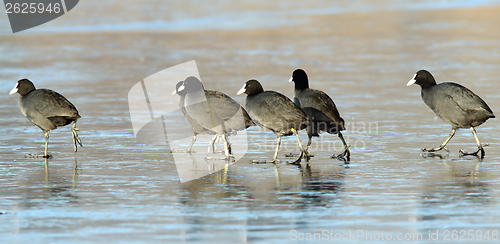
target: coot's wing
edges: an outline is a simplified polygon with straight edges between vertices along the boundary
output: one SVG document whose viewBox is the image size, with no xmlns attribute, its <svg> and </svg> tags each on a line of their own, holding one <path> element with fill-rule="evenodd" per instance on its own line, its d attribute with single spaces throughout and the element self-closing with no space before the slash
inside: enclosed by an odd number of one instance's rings
<svg viewBox="0 0 500 244">
<path fill-rule="evenodd" d="M 432 88 L 429 92 L 421 93 L 425 103 L 444 121 L 450 124 L 455 128 L 467 128 L 477 126 L 493 116 L 491 111 L 484 101 L 471 91 L 468 89 L 456 83 L 442 83 Z"/>
<path fill-rule="evenodd" d="M 487 113 L 493 115 L 493 111 L 489 107 L 484 100 L 467 88 L 459 84 L 449 82 L 445 83 L 442 83 L 437 86 L 442 87 L 441 91 L 447 93 L 453 100 L 459 106 L 465 111 L 474 110 L 483 110 Z"/>
<path fill-rule="evenodd" d="M 268 103 L 276 112 L 276 113 L 280 113 L 283 118 L 288 122 L 296 122 L 297 120 L 302 121 L 306 121 L 307 117 L 305 113 L 294 103 L 287 97 L 282 94 L 275 92 L 270 91 L 263 93 L 266 94 L 270 93 L 269 94 L 273 93 L 278 94 L 272 96 L 273 99 L 268 100 Z M 283 111 L 276 111 L 277 109 L 283 109 Z"/>
<path fill-rule="evenodd" d="M 318 110 L 322 112 L 332 120 L 339 124 L 344 125 L 344 121 L 341 117 L 335 104 L 331 98 L 324 92 L 319 90 L 313 89 L 307 89 L 297 94 L 300 101 L 301 107 L 310 107 Z"/>
<path fill-rule="evenodd" d="M 206 90 L 205 94 L 208 100 L 213 113 L 220 118 L 224 120 L 228 120 L 235 116 L 236 113 L 240 111 L 241 105 L 235 101 L 227 95 L 223 93 L 218 91 Z"/>
<path fill-rule="evenodd" d="M 424 101 L 434 112 L 440 118 L 447 123 L 451 124 L 455 128 L 463 128 L 467 123 L 467 119 L 465 116 L 466 113 L 464 109 L 450 96 L 448 91 L 443 90 L 433 88 L 435 89 L 426 93 L 422 93 L 422 97 Z"/>
<path fill-rule="evenodd" d="M 76 107 L 63 96 L 60 94 L 54 91 L 46 89 L 37 89 L 29 94 L 30 98 L 33 102 L 34 109 L 35 109 L 43 116 L 47 118 L 57 116 L 75 118 L 80 118 Z"/>
<path fill-rule="evenodd" d="M 307 120 L 306 114 L 287 97 L 279 93 L 272 91 L 266 91 L 259 94 L 257 98 L 259 102 L 255 104 L 251 104 L 251 106 L 256 106 L 256 108 L 252 109 L 251 116 L 259 125 L 276 132 L 284 132 L 281 130 L 286 130 L 285 133 L 293 126 L 297 131 L 305 128 Z"/>
<path fill-rule="evenodd" d="M 211 135 L 216 134 L 215 132 L 206 128 L 199 124 L 189 115 L 184 107 L 181 109 L 183 113 L 185 118 L 188 122 L 190 125 L 192 129 L 195 134 L 207 134 Z"/>
</svg>

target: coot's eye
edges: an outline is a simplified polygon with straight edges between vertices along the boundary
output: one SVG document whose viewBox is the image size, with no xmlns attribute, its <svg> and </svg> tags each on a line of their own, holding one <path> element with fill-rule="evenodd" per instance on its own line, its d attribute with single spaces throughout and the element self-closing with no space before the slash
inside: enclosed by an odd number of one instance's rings
<svg viewBox="0 0 500 244">
<path fill-rule="evenodd" d="M 247 85 L 247 87 L 250 87 L 252 85 Z"/>
<path fill-rule="evenodd" d="M 19 86 L 22 86 L 22 84 L 19 84 Z"/>
<path fill-rule="evenodd" d="M 420 75 L 417 75 L 417 78 L 420 78 Z"/>
</svg>

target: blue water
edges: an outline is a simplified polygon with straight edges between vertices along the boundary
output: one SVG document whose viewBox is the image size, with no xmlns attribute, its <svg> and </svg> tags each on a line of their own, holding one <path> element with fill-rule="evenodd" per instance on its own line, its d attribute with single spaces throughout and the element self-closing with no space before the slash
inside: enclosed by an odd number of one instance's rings
<svg viewBox="0 0 500 244">
<path fill-rule="evenodd" d="M 293 26 L 304 22 L 303 16 L 318 15 L 344 14 L 366 12 L 403 11 L 411 11 L 457 9 L 486 6 L 497 6 L 499 1 L 491 0 L 465 0 L 417 1 L 392 0 L 383 2 L 373 1 L 337 1 L 329 3 L 321 2 L 309 4 L 314 7 L 304 5 L 297 2 L 289 4 L 285 2 L 268 5 L 264 2 L 247 1 L 235 3 L 228 1 L 221 1 L 213 3 L 191 2 L 184 8 L 180 8 L 172 2 L 158 1 L 151 1 L 144 3 L 137 1 L 131 1 L 127 5 L 119 6 L 121 2 L 113 1 L 107 1 L 105 5 L 98 1 L 91 1 L 79 2 L 75 11 L 86 11 L 85 18 L 77 18 L 65 17 L 29 31 L 68 32 L 112 32 L 135 31 L 173 32 L 211 30 L 220 30 L 225 31 L 251 29 L 272 29 L 289 26 Z M 252 3 L 256 4 L 255 10 L 246 10 L 244 7 Z M 1 23 L 0 30 L 8 31 L 8 23 Z M 143 21 L 135 15 L 139 13 L 142 19 L 152 19 L 147 21 Z M 124 12 L 116 14 L 119 10 Z M 151 18 L 148 14 L 155 17 Z M 73 14 L 70 10 L 69 14 Z"/>
</svg>

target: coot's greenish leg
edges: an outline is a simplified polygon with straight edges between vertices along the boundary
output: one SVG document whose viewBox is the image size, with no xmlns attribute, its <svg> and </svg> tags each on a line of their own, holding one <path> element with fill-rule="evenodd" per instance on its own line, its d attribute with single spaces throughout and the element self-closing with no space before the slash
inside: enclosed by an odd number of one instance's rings
<svg viewBox="0 0 500 244">
<path fill-rule="evenodd" d="M 74 147 L 74 151 L 77 152 L 77 142 L 80 146 L 84 146 L 83 145 L 77 133 L 77 131 L 81 131 L 77 128 L 76 129 L 76 124 L 77 120 L 76 119 L 73 123 L 71 130 L 73 135 Z"/>
<path fill-rule="evenodd" d="M 436 152 L 442 150 L 444 150 L 449 153 L 450 151 L 445 147 L 448 143 L 453 137 L 455 135 L 456 129 L 452 129 L 452 131 L 447 139 L 438 147 L 429 149 L 423 148 L 422 147 L 422 152 Z"/>
<path fill-rule="evenodd" d="M 229 143 L 227 139 L 227 135 L 226 134 L 222 134 L 223 144 L 224 142 L 224 147 L 225 159 L 229 160 L 230 159 L 232 155 L 230 155 L 229 150 Z"/>
<path fill-rule="evenodd" d="M 336 155 L 334 155 L 330 158 L 337 158 L 341 159 L 344 158 L 348 161 L 350 161 L 350 154 L 349 147 L 345 141 L 345 140 L 341 132 L 338 132 L 338 135 L 342 142 L 344 146 L 344 151 L 343 153 Z"/>
<path fill-rule="evenodd" d="M 50 158 L 52 156 L 48 154 L 48 146 L 49 136 L 49 132 L 47 131 L 48 132 L 44 132 L 45 136 L 45 145 L 44 156 L 42 157 L 46 158 Z"/>
<path fill-rule="evenodd" d="M 305 158 L 308 164 L 309 162 L 309 156 L 307 150 L 304 150 L 304 149 L 301 143 L 298 135 L 295 129 L 292 128 L 291 130 L 296 137 L 300 151 L 300 153 L 297 159 L 291 163 L 289 164 L 299 164 L 302 158 Z"/>
<path fill-rule="evenodd" d="M 279 136 L 277 140 L 275 152 L 273 158 L 273 160 L 269 162 L 272 163 L 276 163 L 277 159 L 277 157 L 279 149 L 281 142 L 281 136 Z"/>
<path fill-rule="evenodd" d="M 188 148 L 187 153 L 191 153 L 192 149 L 193 146 L 196 140 L 197 136 L 197 135 L 193 133 L 193 138 L 191 143 L 189 147 Z"/>
</svg>

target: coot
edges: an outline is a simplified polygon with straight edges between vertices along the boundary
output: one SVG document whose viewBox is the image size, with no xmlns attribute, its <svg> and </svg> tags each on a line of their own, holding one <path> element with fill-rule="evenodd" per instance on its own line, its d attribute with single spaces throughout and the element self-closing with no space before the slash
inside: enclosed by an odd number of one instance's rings
<svg viewBox="0 0 500 244">
<path fill-rule="evenodd" d="M 416 84 L 421 86 L 421 95 L 424 102 L 429 107 L 444 121 L 452 125 L 452 131 L 447 139 L 438 147 L 430 149 L 423 148 L 422 152 L 434 152 L 442 150 L 449 151 L 445 146 L 455 134 L 456 130 L 460 128 L 470 128 L 473 134 L 477 144 L 478 150 L 472 153 L 468 153 L 461 148 L 459 152 L 461 156 L 466 155 L 471 155 L 478 156 L 479 151 L 481 154 L 480 159 L 484 158 L 485 154 L 483 147 L 478 138 L 474 128 L 482 124 L 490 118 L 495 118 L 495 116 L 487 104 L 477 95 L 467 88 L 459 84 L 448 82 L 437 84 L 433 76 L 427 70 L 419 70 L 407 84 L 407 86 Z"/>
<path fill-rule="evenodd" d="M 245 106 L 250 116 L 256 124 L 265 129 L 270 130 L 278 137 L 275 153 L 272 161 L 273 163 L 277 161 L 277 156 L 281 141 L 281 136 L 289 136 L 293 134 L 295 135 L 301 152 L 299 156 L 293 163 L 299 163 L 304 156 L 308 161 L 308 156 L 307 151 L 303 148 L 296 131 L 304 129 L 310 124 L 306 114 L 295 104 L 288 98 L 282 94 L 274 91 L 264 91 L 260 83 L 256 80 L 248 80 L 245 84 L 237 93 L 238 95 L 246 93 L 247 95 Z"/>
<path fill-rule="evenodd" d="M 45 144 L 45 151 L 43 157 L 48 158 L 52 156 L 48 154 L 48 149 L 49 131 L 55 129 L 60 126 L 64 126 L 73 122 L 71 129 L 74 145 L 75 153 L 77 150 L 77 143 L 82 147 L 82 143 L 77 133 L 76 123 L 79 118 L 81 118 L 76 107 L 63 96 L 57 92 L 47 89 L 36 89 L 32 82 L 27 79 L 22 79 L 17 82 L 15 87 L 11 90 L 9 94 L 20 93 L 19 106 L 22 114 L 27 117 L 30 121 L 36 125 L 44 132 L 46 141 Z"/>
<path fill-rule="evenodd" d="M 323 91 L 309 88 L 309 84 L 308 77 L 305 71 L 301 69 L 296 69 L 293 73 L 289 81 L 290 82 L 295 82 L 294 94 L 295 93 L 294 101 L 298 106 L 302 108 L 312 122 L 310 127 L 307 129 L 309 138 L 308 145 L 309 147 L 311 144 L 311 140 L 312 136 L 319 137 L 319 133 L 322 131 L 332 134 L 338 134 L 344 146 L 344 151 L 340 154 L 331 157 L 344 158 L 348 161 L 350 160 L 350 154 L 349 147 L 346 143 L 341 132 L 343 130 L 345 130 L 344 124 L 345 124 L 344 120 L 341 116 L 333 100 Z"/>
<path fill-rule="evenodd" d="M 192 141 L 190 145 L 186 151 L 187 153 L 191 153 L 192 152 L 192 148 L 196 140 L 198 134 L 216 135 L 216 132 L 206 128 L 197 123 L 196 122 L 196 121 L 191 118 L 187 112 L 185 106 L 185 102 L 184 102 L 186 94 L 186 90 L 178 91 L 179 87 L 181 87 L 184 82 L 185 81 L 180 81 L 176 84 L 176 88 L 173 92 L 172 95 L 176 95 L 175 94 L 179 95 L 179 106 L 185 118 L 188 122 L 192 128 L 193 133 L 193 137 Z M 214 147 L 215 143 L 215 139 L 217 139 L 217 136 L 213 136 L 215 137 L 211 140 L 208 150 L 209 153 L 211 151 L 210 150 L 211 145 L 213 150 L 215 153 L 215 149 Z M 212 91 L 207 91 L 208 93 L 212 93 Z"/>
<path fill-rule="evenodd" d="M 224 147 L 226 159 L 230 159 L 230 146 L 226 136 L 229 134 L 234 134 L 251 126 L 253 123 L 245 109 L 242 108 L 240 104 L 224 93 L 216 91 L 205 91 L 202 82 L 195 77 L 188 77 L 180 87 L 178 90 L 181 91 L 185 90 L 186 94 L 185 96 L 184 105 L 189 116 L 197 123 L 205 128 L 216 132 L 217 136 L 221 137 L 224 143 Z"/>
</svg>

